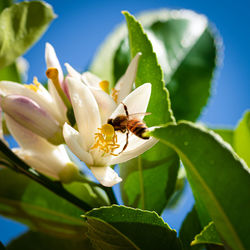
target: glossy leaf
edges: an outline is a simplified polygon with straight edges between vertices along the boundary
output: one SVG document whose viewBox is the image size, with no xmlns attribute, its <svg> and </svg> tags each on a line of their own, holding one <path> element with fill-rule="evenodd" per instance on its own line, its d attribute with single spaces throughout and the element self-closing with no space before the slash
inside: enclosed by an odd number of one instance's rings
<svg viewBox="0 0 250 250">
<path fill-rule="evenodd" d="M 120 174 L 123 180 L 121 184 L 122 193 L 122 197 L 125 204 L 131 206 L 154 211 L 161 213 L 174 190 L 179 166 L 179 160 L 174 151 L 159 143 L 151 149 L 137 158 L 120 165 Z M 137 87 L 146 82 L 150 82 L 152 86 L 152 91 L 147 111 L 153 113 L 145 119 L 148 126 L 158 125 L 164 123 L 174 120 L 170 106 L 169 96 L 168 92 L 164 86 L 162 70 L 158 64 L 157 59 L 151 44 L 138 21 L 129 13 L 124 12 L 127 21 L 129 34 L 129 41 L 132 58 L 139 52 L 142 52 L 138 67 L 136 82 Z"/>
<path fill-rule="evenodd" d="M 4 9 L 0 14 L 0 24 L 1 22 L 0 31 L 0 68 L 7 66 L 14 62 L 15 59 L 21 55 L 36 42 L 47 28 L 49 24 L 55 16 L 52 9 L 50 5 L 46 4 L 43 2 L 34 1 L 32 2 L 23 2 L 15 4 L 9 7 Z"/>
<path fill-rule="evenodd" d="M 203 226 L 204 224 L 203 215 L 208 212 L 215 224 L 217 230 L 227 245 L 233 249 L 246 249 L 250 248 L 250 239 L 248 234 L 249 222 L 245 219 L 249 217 L 250 205 L 249 188 L 250 190 L 250 175 L 249 170 L 245 164 L 238 158 L 229 145 L 224 143 L 216 134 L 203 128 L 187 122 L 182 122 L 177 125 L 171 125 L 156 129 L 150 134 L 158 138 L 163 143 L 173 148 L 180 156 L 184 164 L 186 171 L 188 180 L 190 184 L 196 200 L 197 210 Z"/>
<path fill-rule="evenodd" d="M 80 237 L 86 230 L 86 228 L 80 218 L 80 217 L 84 212 L 67 201 L 51 192 L 37 183 L 30 180 L 25 176 L 8 169 L 0 169 L 0 213 L 5 216 L 21 222 L 36 230 L 57 235 L 63 235 L 67 237 Z"/>
<path fill-rule="evenodd" d="M 237 126 L 236 130 L 235 128 L 234 139 L 234 146 L 236 151 L 239 156 L 243 158 L 248 165 L 249 169 L 250 167 L 250 111 L 247 111 Z"/>
<path fill-rule="evenodd" d="M 154 212 L 145 211 L 126 207 L 114 205 L 110 207 L 103 207 L 98 209 L 94 209 L 87 213 L 86 214 L 86 219 L 88 226 L 88 231 L 87 235 L 90 239 L 93 245 L 98 249 L 141 249 L 173 249 L 177 250 L 182 248 L 176 235 L 176 231 L 170 229 L 168 225 Z"/>
<path fill-rule="evenodd" d="M 195 246 L 191 247 L 191 243 L 194 239 L 195 235 L 197 235 L 202 229 L 197 212 L 195 206 L 194 206 L 192 210 L 188 213 L 182 224 L 179 235 L 180 241 L 181 239 L 182 245 L 184 250 L 189 250 L 194 249 L 192 250 L 197 250 L 201 248 L 200 246 Z"/>
<path fill-rule="evenodd" d="M 0 3 L 0 12 L 4 11 L 3 10 L 11 5 L 13 1 L 11 0 L 1 0 Z"/>
<path fill-rule="evenodd" d="M 199 234 L 195 236 L 195 238 L 191 243 L 192 247 L 193 245 L 202 244 L 207 244 L 220 245 L 222 246 L 223 244 L 216 230 L 214 222 L 210 222 L 207 226 L 203 228 L 203 229 Z"/>
<path fill-rule="evenodd" d="M 172 107 L 175 117 L 179 119 L 193 120 L 197 119 L 202 109 L 206 104 L 210 93 L 211 83 L 216 65 L 216 60 L 221 46 L 221 42 L 217 35 L 211 32 L 211 29 L 205 16 L 186 10 L 166 10 L 162 10 L 152 11 L 144 13 L 138 17 L 147 33 L 151 41 L 159 62 L 164 72 L 165 81 L 170 92 Z M 90 69 L 102 78 L 116 82 L 124 72 L 130 60 L 128 44 L 126 40 L 126 31 L 123 24 L 109 36 L 101 47 L 93 61 Z"/>
<path fill-rule="evenodd" d="M 45 250 L 43 249 L 50 250 L 54 250 L 58 249 L 63 250 L 81 250 L 79 249 L 86 250 L 91 250 L 93 249 L 88 239 L 84 239 L 83 234 L 81 237 L 80 235 L 78 239 L 71 239 L 59 237 L 57 237 L 45 234 L 38 232 L 28 231 L 28 232 L 24 234 L 10 242 L 7 247 L 6 249 L 9 250 Z"/>
<path fill-rule="evenodd" d="M 229 143 L 233 148 L 234 146 L 234 130 L 232 129 L 226 129 L 216 128 L 218 129 L 213 129 L 214 132 L 221 136 L 224 141 Z"/>
<path fill-rule="evenodd" d="M 1 69 L 0 70 L 0 80 L 4 80 L 17 82 L 21 82 L 21 78 L 19 73 L 17 69 L 16 63 L 14 63 L 10 65 Z"/>
</svg>

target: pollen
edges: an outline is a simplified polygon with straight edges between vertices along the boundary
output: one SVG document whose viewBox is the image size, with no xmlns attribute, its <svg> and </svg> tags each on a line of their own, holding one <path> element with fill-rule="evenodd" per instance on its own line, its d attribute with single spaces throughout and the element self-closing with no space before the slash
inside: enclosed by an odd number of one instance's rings
<svg viewBox="0 0 250 250">
<path fill-rule="evenodd" d="M 113 126 L 109 124 L 105 124 L 100 128 L 98 128 L 99 132 L 97 133 L 95 133 L 95 144 L 93 145 L 91 149 L 97 148 L 101 151 L 103 151 L 103 157 L 105 154 L 109 154 L 115 156 L 119 155 L 117 153 L 116 155 L 113 151 L 121 146 L 118 144 L 117 143 L 117 136 L 116 134 Z"/>
<path fill-rule="evenodd" d="M 117 103 L 118 97 L 118 95 L 119 91 L 113 88 L 111 90 L 111 96 L 116 103 Z"/>
<path fill-rule="evenodd" d="M 104 80 L 99 83 L 100 88 L 108 94 L 109 94 L 109 82 L 106 80 Z"/>
<path fill-rule="evenodd" d="M 33 80 L 33 84 L 24 84 L 25 87 L 35 92 L 37 92 L 39 90 L 40 84 L 38 81 L 37 77 L 34 77 Z"/>
</svg>

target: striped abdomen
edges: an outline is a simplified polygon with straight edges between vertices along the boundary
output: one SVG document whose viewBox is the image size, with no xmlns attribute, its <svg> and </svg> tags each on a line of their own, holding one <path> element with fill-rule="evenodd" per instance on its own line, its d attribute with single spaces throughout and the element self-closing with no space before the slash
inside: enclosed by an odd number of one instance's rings
<svg viewBox="0 0 250 250">
<path fill-rule="evenodd" d="M 143 136 L 142 136 L 147 130 L 148 132 L 148 129 L 146 125 L 142 122 L 138 120 L 134 119 L 133 120 L 129 120 L 127 123 L 127 129 L 131 131 L 134 134 L 142 139 L 149 139 L 149 137 Z"/>
</svg>

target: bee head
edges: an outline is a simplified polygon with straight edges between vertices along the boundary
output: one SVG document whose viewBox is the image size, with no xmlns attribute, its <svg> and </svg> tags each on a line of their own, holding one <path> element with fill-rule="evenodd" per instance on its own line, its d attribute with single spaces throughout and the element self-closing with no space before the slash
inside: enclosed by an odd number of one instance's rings
<svg viewBox="0 0 250 250">
<path fill-rule="evenodd" d="M 113 119 L 109 118 L 107 121 L 107 124 L 109 124 L 113 126 Z"/>
</svg>

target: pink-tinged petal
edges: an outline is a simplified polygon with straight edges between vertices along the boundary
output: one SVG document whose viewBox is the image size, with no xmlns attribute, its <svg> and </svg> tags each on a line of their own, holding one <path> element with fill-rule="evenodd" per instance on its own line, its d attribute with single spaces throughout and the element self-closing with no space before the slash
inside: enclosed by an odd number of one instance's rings
<svg viewBox="0 0 250 250">
<path fill-rule="evenodd" d="M 48 43 L 46 43 L 45 54 L 45 58 L 47 66 L 47 68 L 57 68 L 59 75 L 59 81 L 62 86 L 63 80 L 64 78 L 62 69 L 60 63 L 58 59 L 55 51 L 52 45 Z"/>
<path fill-rule="evenodd" d="M 91 87 L 100 88 L 99 84 L 102 80 L 98 77 L 90 72 L 84 72 L 82 75 L 82 80 L 87 86 Z"/>
<path fill-rule="evenodd" d="M 108 167 L 90 167 L 91 170 L 93 174 L 96 178 L 102 185 L 107 187 L 111 187 L 116 184 L 122 181 L 122 180 L 118 175 L 112 168 Z"/>
<path fill-rule="evenodd" d="M 48 139 L 54 138 L 55 134 L 59 133 L 61 129 L 57 121 L 47 112 L 35 102 L 29 98 L 23 96 L 15 95 L 8 95 L 2 99 L 1 104 L 2 108 L 4 112 L 18 123 L 26 128 L 30 130 L 34 133 Z"/>
<path fill-rule="evenodd" d="M 121 163 L 127 161 L 136 157 L 142 154 L 149 149 L 155 145 L 158 141 L 158 140 L 152 137 L 153 138 L 151 138 L 147 140 L 143 140 L 143 143 L 132 149 L 127 151 L 126 150 L 118 156 L 115 157 L 111 160 L 110 165 Z"/>
<path fill-rule="evenodd" d="M 79 132 L 86 146 L 86 151 L 88 151 L 94 142 L 94 135 L 97 131 L 97 128 L 101 128 L 101 120 L 98 105 L 92 93 L 88 87 L 80 81 L 76 79 L 71 77 L 67 77 L 67 80 L 69 88 L 70 95 L 75 116 Z"/>
<path fill-rule="evenodd" d="M 145 113 L 146 112 L 150 97 L 151 93 L 151 84 L 149 83 L 145 83 L 137 88 L 132 92 L 122 101 L 127 107 L 129 114 L 141 113 Z M 120 103 L 116 109 L 112 114 L 110 117 L 110 118 L 114 118 L 118 116 L 118 115 L 125 114 L 124 106 Z M 144 118 L 140 116 L 141 120 L 142 119 Z"/>
<path fill-rule="evenodd" d="M 125 73 L 119 80 L 115 87 L 115 88 L 118 92 L 117 104 L 118 103 L 119 103 L 131 92 L 133 84 L 135 80 L 138 66 L 138 62 L 141 55 L 140 51 L 139 53 L 136 54 L 136 55 L 132 60 L 129 65 Z"/>
<path fill-rule="evenodd" d="M 90 89 L 94 96 L 98 105 L 100 112 L 102 124 L 105 124 L 110 116 L 117 106 L 115 102 L 112 98 L 110 98 L 112 97 L 102 90 L 97 88 L 90 87 Z"/>
<path fill-rule="evenodd" d="M 10 95 L 18 95 L 27 97 L 31 99 L 53 116 L 56 120 L 61 120 L 60 114 L 59 114 L 57 109 L 54 109 L 54 101 L 51 96 L 45 88 L 41 85 L 39 86 L 39 90 L 36 92 L 28 88 L 23 85 L 13 82 L 7 81 L 1 81 L 0 84 L 0 92 L 3 96 Z"/>
<path fill-rule="evenodd" d="M 78 131 L 77 131 L 69 125 L 66 123 L 65 122 L 63 129 L 63 134 L 65 141 L 67 145 L 70 149 L 77 157 L 88 165 L 93 165 L 93 158 L 92 158 L 91 154 L 86 151 L 86 145 L 85 145 L 83 140 Z"/>
</svg>

